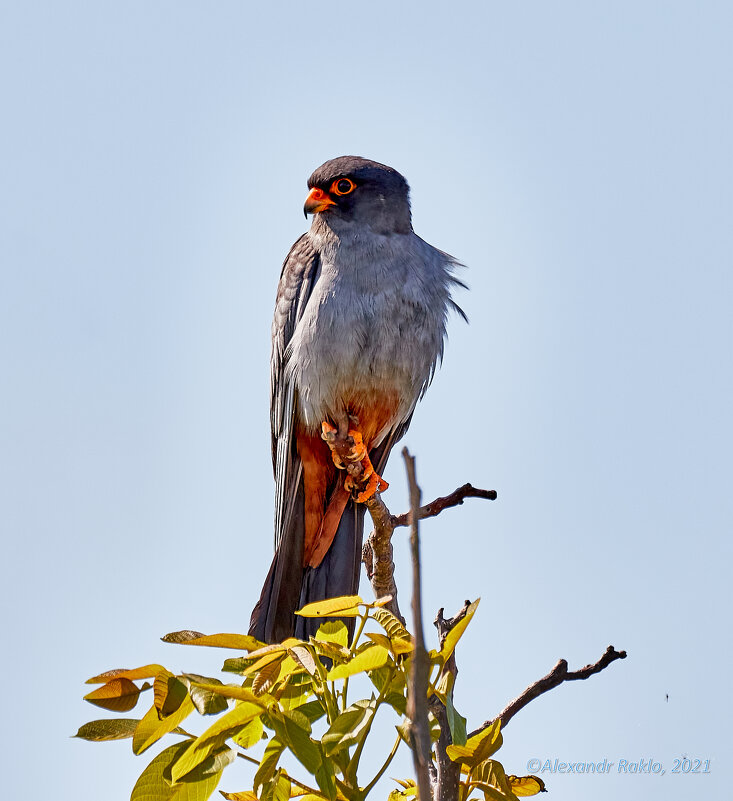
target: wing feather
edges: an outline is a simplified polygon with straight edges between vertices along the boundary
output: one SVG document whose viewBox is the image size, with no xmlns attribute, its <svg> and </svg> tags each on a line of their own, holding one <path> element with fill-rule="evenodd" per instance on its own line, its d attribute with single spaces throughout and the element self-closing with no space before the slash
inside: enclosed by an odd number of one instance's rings
<svg viewBox="0 0 733 801">
<path fill-rule="evenodd" d="M 295 426 L 297 407 L 297 392 L 285 369 L 288 347 L 297 325 L 303 315 L 314 286 L 320 266 L 320 258 L 308 235 L 304 234 L 292 247 L 284 262 L 278 286 L 272 332 L 271 379 L 271 422 L 273 467 L 276 487 L 275 506 L 275 547 L 278 548 L 285 532 L 290 530 L 299 485 L 302 479 L 302 468 L 295 444 Z"/>
</svg>

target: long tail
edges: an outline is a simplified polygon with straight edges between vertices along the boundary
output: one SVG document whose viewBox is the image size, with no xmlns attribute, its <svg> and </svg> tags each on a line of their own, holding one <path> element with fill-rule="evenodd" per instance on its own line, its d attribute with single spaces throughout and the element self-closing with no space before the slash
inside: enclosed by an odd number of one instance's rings
<svg viewBox="0 0 733 801">
<path fill-rule="evenodd" d="M 359 586 L 365 507 L 350 500 L 341 518 L 333 543 L 317 568 L 303 567 L 304 518 L 302 514 L 292 516 L 289 530 L 284 533 L 264 584 L 260 598 L 253 611 L 248 632 L 261 641 L 269 643 L 281 641 L 292 635 L 304 640 L 316 632 L 322 620 L 298 617 L 294 613 L 306 604 L 327 598 L 357 594 Z M 297 503 L 303 509 L 303 486 L 301 481 Z"/>
</svg>

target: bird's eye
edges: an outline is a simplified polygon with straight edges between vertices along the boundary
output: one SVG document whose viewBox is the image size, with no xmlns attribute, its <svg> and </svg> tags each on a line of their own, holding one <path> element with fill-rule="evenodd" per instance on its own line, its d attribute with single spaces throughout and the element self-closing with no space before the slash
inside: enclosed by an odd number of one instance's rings
<svg viewBox="0 0 733 801">
<path fill-rule="evenodd" d="M 335 181 L 334 182 L 331 187 L 331 191 L 340 196 L 346 195 L 353 191 L 356 187 L 354 182 L 347 178 L 342 178 Z"/>
</svg>

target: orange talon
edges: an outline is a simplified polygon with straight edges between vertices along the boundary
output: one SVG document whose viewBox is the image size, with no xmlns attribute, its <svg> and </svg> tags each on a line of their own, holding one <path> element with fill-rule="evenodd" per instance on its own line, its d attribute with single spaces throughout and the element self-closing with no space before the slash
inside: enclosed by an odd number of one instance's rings
<svg viewBox="0 0 733 801">
<path fill-rule="evenodd" d="M 347 475 L 344 482 L 344 487 L 348 492 L 357 492 L 353 497 L 358 502 L 362 503 L 369 499 L 378 491 L 385 491 L 389 485 L 377 474 L 372 465 L 361 432 L 356 429 L 349 429 L 348 435 L 354 442 L 346 457 L 349 463 L 361 463 L 362 473 L 358 482 L 351 475 Z M 347 469 L 346 465 L 333 449 L 333 445 L 338 433 L 338 429 L 326 420 L 321 425 L 322 432 L 321 437 L 329 446 L 334 464 L 340 469 Z"/>
<path fill-rule="evenodd" d="M 321 426 L 322 430 L 321 437 L 329 446 L 333 462 L 338 469 L 345 469 L 345 466 L 340 458 L 333 449 L 332 445 L 338 433 L 338 429 L 327 421 L 323 421 Z"/>
<path fill-rule="evenodd" d="M 352 438 L 354 442 L 354 445 L 349 454 L 349 458 L 355 461 L 359 461 L 363 463 L 366 458 L 368 462 L 368 457 L 367 450 L 363 442 L 361 433 L 356 428 L 348 431 L 348 436 Z"/>
</svg>

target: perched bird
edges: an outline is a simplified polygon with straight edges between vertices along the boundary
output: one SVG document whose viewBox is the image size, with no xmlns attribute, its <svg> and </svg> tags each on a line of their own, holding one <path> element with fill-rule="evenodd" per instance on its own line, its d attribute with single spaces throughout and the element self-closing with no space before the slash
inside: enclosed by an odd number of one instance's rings
<svg viewBox="0 0 733 801">
<path fill-rule="evenodd" d="M 304 212 L 313 215 L 311 229 L 296 241 L 284 262 L 278 287 L 272 332 L 271 383 L 272 450 L 275 479 L 275 556 L 250 623 L 250 634 L 265 642 L 277 642 L 289 636 L 308 637 L 310 621 L 293 615 L 305 603 L 358 592 L 364 517 L 363 501 L 387 485 L 380 476 L 393 445 L 402 437 L 443 353 L 447 316 L 451 308 L 466 317 L 450 296 L 452 286 L 463 285 L 453 274 L 457 261 L 428 244 L 413 232 L 407 180 L 394 169 L 353 155 L 327 161 L 310 176 Z M 355 441 L 369 483 L 354 488 L 324 439 L 329 433 L 346 426 Z"/>
</svg>

